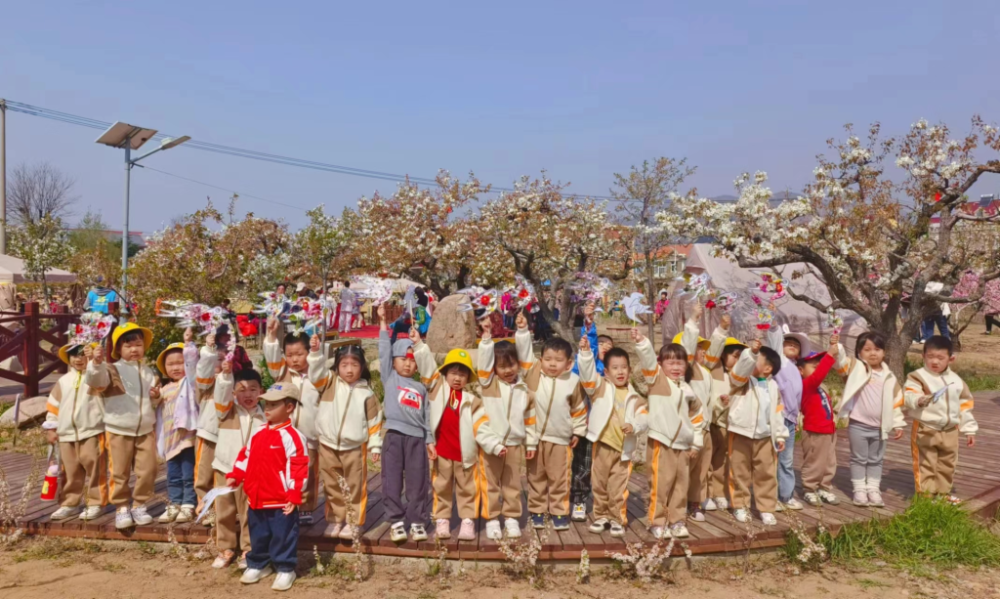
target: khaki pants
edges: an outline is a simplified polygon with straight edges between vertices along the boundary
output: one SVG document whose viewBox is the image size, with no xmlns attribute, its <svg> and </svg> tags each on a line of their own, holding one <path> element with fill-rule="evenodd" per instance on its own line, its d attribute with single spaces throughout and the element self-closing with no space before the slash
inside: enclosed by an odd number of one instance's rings
<svg viewBox="0 0 1000 599">
<path fill-rule="evenodd" d="M 112 504 L 117 508 L 128 507 L 134 502 L 136 506 L 146 504 L 154 495 L 158 467 L 155 432 L 136 437 L 107 433 L 108 457 L 111 479 L 110 491 Z M 134 468 L 136 480 L 134 491 L 127 485 Z"/>
<path fill-rule="evenodd" d="M 65 484 L 63 488 L 61 505 L 67 507 L 78 507 L 85 493 L 87 507 L 104 506 L 108 501 L 108 488 L 105 437 L 99 434 L 77 442 L 59 442 L 60 455 L 65 475 Z"/>
<path fill-rule="evenodd" d="M 300 514 L 307 514 L 311 515 L 317 507 L 319 490 L 319 468 L 318 449 L 308 448 L 309 464 L 309 469 L 308 480 L 302 494 L 302 504 L 300 507 Z"/>
<path fill-rule="evenodd" d="M 198 500 L 201 501 L 206 493 L 212 489 L 214 485 L 214 471 L 212 465 L 214 461 L 216 443 L 199 437 L 197 437 L 195 467 L 195 489 Z"/>
<path fill-rule="evenodd" d="M 711 431 L 705 430 L 703 438 L 703 446 L 696 458 L 690 460 L 688 489 L 687 500 L 689 504 L 700 505 L 708 496 L 710 472 L 711 468 L 713 445 Z"/>
<path fill-rule="evenodd" d="M 814 433 L 807 431 L 802 431 L 801 443 L 803 454 L 803 461 L 801 472 L 804 492 L 808 493 L 823 490 L 833 492 L 832 482 L 836 473 L 837 466 L 836 445 L 836 433 L 830 434 Z"/>
<path fill-rule="evenodd" d="M 431 478 L 433 497 L 432 518 L 437 519 L 450 519 L 452 511 L 452 499 L 454 495 L 459 517 L 463 519 L 475 519 L 479 510 L 479 491 L 476 467 L 464 468 L 461 462 L 457 462 L 444 458 L 439 457 L 432 463 Z"/>
<path fill-rule="evenodd" d="M 711 455 L 707 485 L 707 496 L 713 498 L 726 497 L 728 489 L 728 445 L 727 430 L 711 423 L 710 428 L 711 448 L 706 444 L 707 453 Z"/>
<path fill-rule="evenodd" d="M 632 461 L 622 461 L 622 453 L 601 442 L 593 442 L 592 447 L 592 470 L 591 479 L 593 499 L 593 516 L 595 520 L 603 518 L 625 525 L 627 521 L 627 515 L 626 511 L 628 494 L 627 486 L 632 467 Z"/>
<path fill-rule="evenodd" d="M 648 517 L 650 526 L 665 526 L 684 521 L 686 517 L 686 504 L 690 469 L 688 451 L 672 449 L 650 438 L 647 447 L 647 462 L 651 467 L 650 484 L 650 496 Z"/>
<path fill-rule="evenodd" d="M 524 446 L 508 446 L 506 456 L 502 457 L 487 454 L 480 449 L 479 456 L 479 476 L 481 515 L 488 520 L 497 519 L 501 514 L 508 518 L 519 518 L 522 512 L 521 497 L 520 468 L 524 453 Z"/>
<path fill-rule="evenodd" d="M 328 523 L 349 523 L 347 505 L 349 500 L 353 511 L 353 525 L 364 526 L 367 506 L 367 443 L 353 450 L 339 451 L 320 444 L 318 451 L 319 457 L 319 469 L 326 498 L 325 514 Z M 341 476 L 347 483 L 350 497 L 345 497 L 340 485 Z"/>
<path fill-rule="evenodd" d="M 247 517 L 249 506 L 242 485 L 232 493 L 218 496 L 215 501 L 216 519 L 216 543 L 220 551 L 229 550 L 243 552 L 249 551 L 251 547 L 251 541 Z M 213 471 L 215 487 L 227 487 L 226 474 L 220 471 Z"/>
<path fill-rule="evenodd" d="M 777 507 L 777 455 L 770 437 L 756 440 L 730 432 L 729 437 L 730 487 L 732 507 L 749 509 L 751 502 L 751 485 L 758 510 L 763 513 L 774 513 Z"/>
<path fill-rule="evenodd" d="M 562 445 L 540 440 L 535 459 L 527 461 L 527 477 L 529 489 L 528 498 L 528 509 L 531 514 L 549 514 L 555 516 L 569 516 L 572 456 L 573 449 L 567 445 Z"/>
<path fill-rule="evenodd" d="M 934 495 L 943 495 L 951 493 L 958 452 L 959 432 L 957 427 L 944 431 L 939 431 L 914 421 L 911 437 L 911 447 L 916 491 Z"/>
</svg>

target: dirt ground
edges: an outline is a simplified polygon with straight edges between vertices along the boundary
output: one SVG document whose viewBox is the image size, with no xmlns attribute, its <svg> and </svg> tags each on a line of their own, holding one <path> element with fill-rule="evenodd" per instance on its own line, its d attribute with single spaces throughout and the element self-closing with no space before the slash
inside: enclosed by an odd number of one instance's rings
<svg viewBox="0 0 1000 599">
<path fill-rule="evenodd" d="M 300 554 L 300 578 L 288 596 L 304 598 L 330 597 L 331 593 L 349 592 L 353 599 L 443 599 L 475 597 L 479 599 L 530 599 L 584 597 L 595 599 L 667 598 L 728 599 L 836 597 L 933 598 L 973 598 L 1000 597 L 1000 572 L 955 570 L 916 575 L 886 566 L 870 565 L 853 568 L 826 566 L 819 572 L 801 573 L 777 553 L 753 556 L 748 565 L 742 558 L 675 559 L 668 579 L 646 583 L 613 577 L 611 568 L 594 556 L 589 584 L 577 584 L 575 564 L 562 565 L 544 575 L 541 589 L 500 572 L 496 564 L 447 562 L 448 574 L 431 576 L 436 560 L 382 558 L 375 563 L 373 576 L 363 583 L 347 582 L 336 574 L 317 575 L 306 572 L 313 556 Z M 169 545 L 49 539 L 23 540 L 13 548 L 0 552 L 0 599 L 95 598 L 198 599 L 235 593 L 242 597 L 275 596 L 269 587 L 271 579 L 252 587 L 239 584 L 237 570 L 217 571 L 210 569 L 208 555 L 199 560 L 193 547 L 180 555 Z M 338 557 L 344 565 L 350 557 Z"/>
</svg>

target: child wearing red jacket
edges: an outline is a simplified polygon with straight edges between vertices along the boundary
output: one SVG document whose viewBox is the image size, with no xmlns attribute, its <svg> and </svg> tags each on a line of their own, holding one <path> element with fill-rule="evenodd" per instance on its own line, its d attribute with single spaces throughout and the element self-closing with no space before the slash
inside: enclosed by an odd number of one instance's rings
<svg viewBox="0 0 1000 599">
<path fill-rule="evenodd" d="M 830 395 L 821 385 L 835 364 L 839 349 L 839 335 L 832 335 L 828 352 L 815 352 L 799 360 L 799 368 L 803 381 L 801 412 L 803 416 L 802 433 L 803 463 L 801 471 L 805 501 L 813 506 L 820 506 L 825 502 L 835 506 L 839 501 L 832 491 L 832 482 L 837 469 L 836 446 L 836 408 Z"/>
<path fill-rule="evenodd" d="M 278 382 L 259 398 L 264 401 L 264 414 L 268 425 L 253 432 L 237 459 L 232 470 L 227 476 L 227 483 L 231 488 L 242 484 L 249 506 L 247 518 L 251 537 L 251 549 L 247 555 L 247 569 L 241 577 L 242 584 L 253 584 L 270 575 L 273 567 L 278 573 L 271 589 L 282 591 L 289 590 L 294 582 L 299 529 L 299 514 L 297 509 L 302 503 L 302 493 L 308 481 L 309 461 L 305 436 L 292 426 L 290 418 L 300 399 L 300 391 L 294 384 Z"/>
</svg>

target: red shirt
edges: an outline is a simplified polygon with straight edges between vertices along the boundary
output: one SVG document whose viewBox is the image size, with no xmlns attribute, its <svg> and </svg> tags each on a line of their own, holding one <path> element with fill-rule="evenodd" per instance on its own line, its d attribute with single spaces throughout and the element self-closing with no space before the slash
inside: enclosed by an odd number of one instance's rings
<svg viewBox="0 0 1000 599">
<path fill-rule="evenodd" d="M 828 354 L 822 358 L 813 374 L 808 377 L 803 378 L 803 387 L 801 409 L 803 417 L 803 430 L 813 433 L 828 434 L 835 434 L 836 426 L 835 415 L 833 411 L 833 402 L 826 390 L 822 389 L 821 385 L 836 361 L 833 357 Z"/>
<path fill-rule="evenodd" d="M 463 397 L 462 391 L 451 390 L 437 430 L 437 440 L 436 449 L 439 456 L 456 462 L 462 462 L 462 457 L 460 433 L 460 410 Z"/>
<path fill-rule="evenodd" d="M 283 508 L 287 503 L 302 505 L 302 491 L 308 481 L 309 460 L 304 436 L 288 421 L 279 425 L 269 425 L 254 432 L 240 453 L 232 470 L 226 477 L 241 483 L 251 509 Z"/>
</svg>

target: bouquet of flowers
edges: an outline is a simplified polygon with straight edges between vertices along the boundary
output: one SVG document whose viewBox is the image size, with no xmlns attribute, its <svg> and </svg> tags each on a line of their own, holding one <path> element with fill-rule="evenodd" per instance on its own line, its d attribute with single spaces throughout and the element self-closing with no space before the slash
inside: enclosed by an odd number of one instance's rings
<svg viewBox="0 0 1000 599">
<path fill-rule="evenodd" d="M 843 319 L 832 306 L 827 309 L 827 325 L 831 328 L 834 335 L 840 335 L 844 325 Z"/>
<path fill-rule="evenodd" d="M 512 294 L 515 308 L 521 310 L 529 306 L 536 298 L 535 287 L 520 275 L 516 275 L 516 284 L 506 290 Z"/>
<path fill-rule="evenodd" d="M 111 331 L 114 326 L 115 316 L 105 314 L 98 312 L 86 312 L 80 315 L 80 322 L 70 329 L 71 336 L 68 344 L 74 347 L 85 346 L 101 342 Z"/>
</svg>

